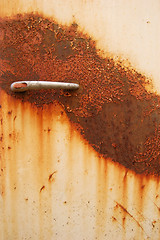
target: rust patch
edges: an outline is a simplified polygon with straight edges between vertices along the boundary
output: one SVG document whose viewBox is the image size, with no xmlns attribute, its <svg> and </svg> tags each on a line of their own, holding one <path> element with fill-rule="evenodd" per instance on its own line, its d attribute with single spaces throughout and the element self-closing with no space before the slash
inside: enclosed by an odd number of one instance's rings
<svg viewBox="0 0 160 240">
<path fill-rule="evenodd" d="M 15 83 L 14 86 L 14 88 L 18 89 L 21 88 L 26 87 L 28 85 L 25 83 Z"/>
<path fill-rule="evenodd" d="M 103 155 L 104 158 L 109 158 L 140 174 L 150 174 L 160 176 L 160 169 L 159 165 L 160 157 L 159 153 L 160 147 L 160 97 L 156 94 L 147 92 L 145 87 L 148 83 L 145 77 L 133 69 L 128 69 L 121 64 L 115 63 L 112 58 L 103 58 L 99 56 L 96 50 L 94 41 L 77 30 L 77 25 L 73 24 L 69 27 L 65 27 L 38 15 L 29 14 L 16 16 L 12 19 L 0 19 L 0 30 L 4 34 L 0 39 L 0 62 L 1 66 L 0 77 L 0 86 L 9 94 L 16 98 L 33 103 L 38 107 L 43 107 L 44 104 L 51 104 L 55 100 L 59 101 L 64 107 L 67 114 L 71 121 L 77 124 L 79 132 L 84 136 L 96 151 Z M 33 80 L 73 82 L 80 84 L 80 89 L 75 92 L 70 91 L 54 90 L 28 91 L 24 93 L 12 93 L 10 90 L 10 83 L 19 80 L 24 81 Z"/>
</svg>

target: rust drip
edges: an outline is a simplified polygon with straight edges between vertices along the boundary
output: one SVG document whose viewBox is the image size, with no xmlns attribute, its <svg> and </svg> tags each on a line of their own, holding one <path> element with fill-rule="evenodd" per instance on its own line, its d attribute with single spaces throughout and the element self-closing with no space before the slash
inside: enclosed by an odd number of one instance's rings
<svg viewBox="0 0 160 240">
<path fill-rule="evenodd" d="M 55 173 L 56 175 L 57 171 L 54 171 L 54 172 L 50 174 L 48 180 L 49 182 L 53 182 L 55 180 L 54 175 Z"/>
<path fill-rule="evenodd" d="M 41 193 L 45 188 L 45 186 L 43 185 L 40 190 Z"/>
<path fill-rule="evenodd" d="M 143 228 L 140 224 L 135 218 L 133 215 L 128 212 L 126 208 L 125 208 L 119 203 L 115 201 L 118 207 L 119 207 L 133 219 L 142 230 L 144 232 L 145 232 Z M 123 220 L 123 224 L 125 220 L 125 219 L 126 218 L 121 219 Z M 146 233 L 146 235 L 147 235 L 147 234 Z"/>
<path fill-rule="evenodd" d="M 128 69 L 120 63 L 115 63 L 112 58 L 105 58 L 100 57 L 95 48 L 95 43 L 92 39 L 78 31 L 77 24 L 73 24 L 69 27 L 62 26 L 38 15 L 27 14 L 17 16 L 12 19 L 0 19 L 0 32 L 3 32 L 0 39 L 0 87 L 15 98 L 19 98 L 23 101 L 28 101 L 41 108 L 46 104 L 51 104 L 56 100 L 63 105 L 67 114 L 71 121 L 77 124 L 79 132 L 87 139 L 94 149 L 106 158 L 109 158 L 140 174 L 150 174 L 160 176 L 160 171 L 159 163 L 160 157 L 159 153 L 160 145 L 160 120 L 159 116 L 160 110 L 160 97 L 154 93 L 148 92 L 146 89 L 148 82 L 144 76 L 133 69 Z M 52 90 L 30 91 L 23 93 L 14 93 L 10 91 L 10 84 L 15 81 L 28 81 L 32 80 L 73 82 L 80 84 L 80 89 L 76 92 L 57 90 Z"/>
<path fill-rule="evenodd" d="M 160 207 L 158 207 L 158 205 L 154 202 L 153 202 L 157 209 L 158 209 L 158 210 L 160 214 Z"/>
</svg>

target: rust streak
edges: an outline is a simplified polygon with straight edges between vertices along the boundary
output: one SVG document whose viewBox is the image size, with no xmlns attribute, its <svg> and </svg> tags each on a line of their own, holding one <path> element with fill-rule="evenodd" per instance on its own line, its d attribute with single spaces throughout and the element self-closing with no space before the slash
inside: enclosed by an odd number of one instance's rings
<svg viewBox="0 0 160 240">
<path fill-rule="evenodd" d="M 40 190 L 40 192 L 43 192 L 41 191 L 45 189 L 45 186 L 43 185 Z"/>
<path fill-rule="evenodd" d="M 57 171 L 54 171 L 52 174 L 50 174 L 48 179 L 51 183 L 54 179 L 53 176 L 56 172 L 57 174 Z"/>
<path fill-rule="evenodd" d="M 140 224 L 135 218 L 133 215 L 128 212 L 126 208 L 124 208 L 121 204 L 116 201 L 115 201 L 118 207 L 119 207 L 125 212 L 132 218 L 134 219 L 134 220 L 137 224 L 143 231 L 143 233 L 144 231 L 147 236 L 147 233 L 145 232 L 143 228 Z"/>
<path fill-rule="evenodd" d="M 160 213 L 160 207 L 158 207 L 158 205 L 154 202 L 153 202 L 156 207 Z"/>
</svg>

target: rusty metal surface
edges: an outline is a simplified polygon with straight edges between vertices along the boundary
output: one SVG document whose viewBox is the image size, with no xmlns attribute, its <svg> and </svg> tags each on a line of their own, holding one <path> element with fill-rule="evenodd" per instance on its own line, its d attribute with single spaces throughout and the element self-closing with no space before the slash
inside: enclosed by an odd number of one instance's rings
<svg viewBox="0 0 160 240">
<path fill-rule="evenodd" d="M 160 109 L 159 104 L 160 100 L 159 96 L 153 93 L 148 93 L 145 87 L 148 83 L 145 77 L 133 69 L 128 69 L 120 64 L 116 63 L 110 58 L 101 58 L 96 52 L 94 41 L 85 36 L 77 31 L 77 25 L 73 24 L 71 27 L 65 28 L 54 22 L 36 15 L 16 16 L 13 20 L 2 20 L 0 27 L 3 34 L 0 51 L 2 68 L 1 81 L 1 87 L 14 97 L 19 98 L 23 101 L 29 101 L 42 108 L 44 104 L 51 104 L 55 99 L 63 104 L 70 119 L 82 127 L 81 133 L 97 151 L 105 157 L 113 160 L 138 173 L 160 175 L 159 158 L 159 121 Z M 23 94 L 14 94 L 10 92 L 10 84 L 14 81 L 19 81 L 37 80 L 46 81 L 48 80 L 65 82 L 72 81 L 80 84 L 80 90 L 76 92 L 52 91 L 33 91 Z"/>
<path fill-rule="evenodd" d="M 151 239 L 158 240 L 160 235 L 160 223 L 159 216 L 160 212 L 159 179 L 160 172 L 159 161 L 159 94 L 146 90 L 152 87 L 152 82 L 142 74 L 133 68 L 128 68 L 120 62 L 115 61 L 111 56 L 103 57 L 97 49 L 93 39 L 80 31 L 78 25 L 74 23 L 68 27 L 59 23 L 55 20 L 36 14 L 20 14 L 10 18 L 1 17 L 0 24 L 0 154 L 0 239 L 4 240 L 23 239 L 89 240 L 102 239 Z M 25 93 L 14 93 L 10 91 L 10 83 L 21 80 L 26 81 L 34 80 L 74 82 L 80 84 L 80 89 L 76 92 L 57 90 L 30 91 Z"/>
<path fill-rule="evenodd" d="M 0 113 L 1 127 L 0 131 L 1 141 L 1 157 L 0 192 L 1 194 L 0 205 L 1 216 L 0 214 L 1 239 L 5 240 L 20 239 L 55 239 L 59 240 L 78 239 L 117 239 L 118 236 L 122 239 L 159 239 L 159 212 L 160 201 L 159 190 L 160 192 L 159 180 L 153 177 L 138 175 L 131 171 L 114 162 L 110 159 L 104 159 L 98 155 L 76 130 L 76 127 L 67 116 L 63 108 L 56 102 L 50 105 L 46 105 L 42 108 L 38 108 L 27 102 L 22 102 L 21 99 L 15 99 L 1 90 L 0 95 L 1 106 Z"/>
</svg>

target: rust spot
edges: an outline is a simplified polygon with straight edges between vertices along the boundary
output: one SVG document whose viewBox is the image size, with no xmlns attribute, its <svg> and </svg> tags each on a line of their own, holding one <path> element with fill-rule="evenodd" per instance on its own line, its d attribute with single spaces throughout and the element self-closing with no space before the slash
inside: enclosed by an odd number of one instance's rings
<svg viewBox="0 0 160 240">
<path fill-rule="evenodd" d="M 123 226 L 125 223 L 126 218 L 124 217 L 122 218 Z"/>
<path fill-rule="evenodd" d="M 55 171 L 51 174 L 50 174 L 48 179 L 50 182 L 54 181 L 54 179 L 53 175 L 58 172 L 56 171 Z"/>
<path fill-rule="evenodd" d="M 112 217 L 112 221 L 117 221 L 117 220 L 113 215 Z"/>
<path fill-rule="evenodd" d="M 18 89 L 21 88 L 26 87 L 28 85 L 25 83 L 15 83 L 14 86 L 14 88 Z"/>
<path fill-rule="evenodd" d="M 48 134 L 51 130 L 50 127 L 49 129 L 48 127 Z"/>
<path fill-rule="evenodd" d="M 141 189 L 144 189 L 145 185 L 143 185 L 142 184 Z"/>
<path fill-rule="evenodd" d="M 45 189 L 45 186 L 43 185 L 40 190 L 40 192 L 43 192 L 41 191 Z"/>
<path fill-rule="evenodd" d="M 11 150 L 11 148 L 12 147 L 8 146 L 8 150 Z"/>
<path fill-rule="evenodd" d="M 152 223 L 153 229 L 155 226 L 156 222 L 155 219 Z"/>
<path fill-rule="evenodd" d="M 12 111 L 8 111 L 8 115 L 11 115 L 12 113 Z"/>
<path fill-rule="evenodd" d="M 159 152 L 160 146 L 160 97 L 154 93 L 149 92 L 145 89 L 148 84 L 152 85 L 143 75 L 133 69 L 129 69 L 125 67 L 120 63 L 115 63 L 113 59 L 109 57 L 104 59 L 100 56 L 95 47 L 95 42 L 90 37 L 83 34 L 77 30 L 77 24 L 73 24 L 69 27 L 59 25 L 55 21 L 51 21 L 38 15 L 28 14 L 24 15 L 19 15 L 11 19 L 0 19 L 0 30 L 5 34 L 0 43 L 0 57 L 3 67 L 3 71 L 0 77 L 0 87 L 15 98 L 19 98 L 23 101 L 28 101 L 43 109 L 43 104 L 52 104 L 55 100 L 62 104 L 68 116 L 72 122 L 76 124 L 78 130 L 91 145 L 98 152 L 105 158 L 109 158 L 140 174 L 151 175 L 160 176 L 160 168 L 159 164 L 160 156 Z M 80 89 L 76 91 L 49 90 L 33 91 L 28 91 L 24 93 L 14 93 L 10 91 L 10 84 L 14 81 L 18 81 L 20 78 L 22 81 L 33 80 L 73 82 L 80 84 Z"/>
<path fill-rule="evenodd" d="M 62 202 L 65 204 L 67 204 L 67 201 Z"/>
</svg>

